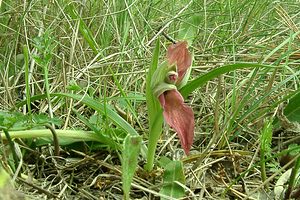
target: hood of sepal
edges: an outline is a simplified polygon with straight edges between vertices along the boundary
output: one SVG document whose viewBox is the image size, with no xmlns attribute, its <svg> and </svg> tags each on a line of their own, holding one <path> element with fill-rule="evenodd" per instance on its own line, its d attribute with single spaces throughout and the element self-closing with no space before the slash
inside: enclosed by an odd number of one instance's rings
<svg viewBox="0 0 300 200">
<path fill-rule="evenodd" d="M 188 49 L 188 45 L 186 41 L 180 41 L 175 44 L 170 45 L 168 48 L 167 53 L 167 58 L 169 65 L 171 65 L 175 64 L 177 67 L 177 72 L 179 76 L 178 82 L 179 81 L 181 81 L 186 73 L 187 69 L 191 67 L 192 61 L 192 57 Z"/>
</svg>

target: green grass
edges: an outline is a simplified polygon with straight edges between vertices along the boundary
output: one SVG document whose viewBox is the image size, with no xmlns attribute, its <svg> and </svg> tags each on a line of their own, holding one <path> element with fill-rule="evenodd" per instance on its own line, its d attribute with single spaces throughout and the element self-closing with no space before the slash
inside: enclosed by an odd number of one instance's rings
<svg viewBox="0 0 300 200">
<path fill-rule="evenodd" d="M 19 115 L 10 121 L 0 114 L 0 130 L 6 130 L 18 147 L 9 146 L 4 139 L 5 132 L 1 131 L 0 156 L 1 166 L 11 177 L 20 175 L 13 183 L 14 187 L 27 195 L 29 199 L 41 199 L 52 193 L 62 199 L 80 198 L 97 199 L 101 196 L 105 199 L 115 198 L 122 199 L 121 163 L 123 139 L 129 134 L 142 137 L 142 148 L 129 197 L 151 199 L 163 195 L 159 193 L 163 182 L 160 167 L 157 162 L 162 155 L 172 160 L 184 159 L 185 178 L 186 182 L 185 191 L 187 196 L 197 199 L 201 197 L 209 199 L 250 197 L 255 199 L 253 192 L 272 192 L 280 173 L 274 172 L 274 168 L 280 168 L 281 151 L 288 148 L 285 142 L 299 135 L 299 130 L 279 132 L 280 123 L 274 118 L 273 135 L 270 150 L 273 156 L 262 165 L 260 157 L 261 133 L 266 121 L 275 115 L 281 103 L 288 104 L 290 98 L 294 97 L 285 112 L 288 119 L 299 123 L 299 114 L 290 110 L 300 110 L 296 99 L 299 95 L 300 59 L 299 44 L 300 34 L 299 7 L 297 1 L 289 0 L 283 2 L 244 0 L 204 1 L 137 1 L 133 0 L 119 1 L 67 1 L 63 0 L 49 1 L 19 1 L 7 0 L 0 2 L 0 111 L 22 113 L 27 116 L 22 123 L 17 123 Z M 147 75 L 154 57 L 160 64 L 165 58 L 166 47 L 171 43 L 165 36 L 177 40 L 182 37 L 181 26 L 196 34 L 195 40 L 190 41 L 194 59 L 192 72 L 188 84 L 180 90 L 195 114 L 195 141 L 189 157 L 184 156 L 177 137 L 173 137 L 173 130 L 164 126 L 155 151 L 154 169 L 151 173 L 143 169 L 146 162 L 149 137 L 149 119 L 146 101 Z M 43 127 L 46 122 L 55 126 L 60 142 L 60 157 L 55 158 L 51 132 Z M 10 149 L 15 149 L 22 157 L 18 168 L 16 155 L 12 156 Z M 158 37 L 160 44 L 160 55 L 153 55 Z M 23 182 L 25 174 L 33 178 L 31 186 Z M 217 178 L 221 183 L 210 185 L 212 177 Z M 293 181 L 289 186 L 295 189 L 297 182 Z M 243 191 L 244 183 L 250 191 Z M 239 151 L 248 152 L 244 154 L 234 153 Z M 54 123 L 57 118 L 62 123 Z M 242 173 L 243 182 L 238 177 Z M 190 18 L 195 17 L 196 24 Z M 226 191 L 223 195 L 217 191 Z M 298 171 L 298 164 L 293 171 Z"/>
</svg>

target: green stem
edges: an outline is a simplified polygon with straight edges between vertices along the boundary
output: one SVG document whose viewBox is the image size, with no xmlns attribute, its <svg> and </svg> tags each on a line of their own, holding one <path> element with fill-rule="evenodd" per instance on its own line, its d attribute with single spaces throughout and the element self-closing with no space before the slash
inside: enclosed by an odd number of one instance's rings
<svg viewBox="0 0 300 200">
<path fill-rule="evenodd" d="M 10 135 L 6 129 L 3 129 L 3 131 L 5 134 L 6 139 L 7 139 L 12 152 L 13 157 L 15 166 L 17 169 L 18 161 L 19 161 L 18 157 L 16 153 L 14 144 L 10 136 Z M 1 137 L 2 139 L 2 136 Z"/>
<path fill-rule="evenodd" d="M 71 139 L 81 141 L 96 141 L 101 142 L 101 141 L 97 135 L 93 134 L 91 134 L 93 133 L 88 131 L 72 130 L 56 130 L 56 135 L 62 139 Z M 5 140 L 10 140 L 7 138 L 9 137 L 12 138 L 38 138 L 40 137 L 53 138 L 53 135 L 50 130 L 46 129 L 40 129 L 36 130 L 30 130 L 14 131 L 10 131 L 10 133 L 8 137 L 7 136 L 6 133 L 4 136 L 0 131 L 1 138 Z"/>
<path fill-rule="evenodd" d="M 266 168 L 265 164 L 266 160 L 264 155 L 264 151 L 261 151 L 261 159 L 260 163 L 261 167 L 261 174 L 262 182 L 265 182 L 267 178 L 266 177 Z M 268 184 L 266 184 L 265 187 L 266 190 L 268 190 Z"/>
<path fill-rule="evenodd" d="M 161 111 L 157 113 L 155 120 L 151 123 L 150 130 L 148 145 L 147 160 L 147 164 L 146 162 L 145 168 L 147 171 L 151 171 L 153 169 L 154 161 L 156 150 L 157 144 L 160 136 L 162 132 L 163 119 L 162 110 Z"/>
<path fill-rule="evenodd" d="M 52 108 L 51 104 L 50 91 L 49 81 L 48 74 L 48 64 L 45 64 L 45 66 L 43 66 L 44 70 L 45 86 L 46 93 L 48 105 L 49 114 L 51 119 L 53 118 Z"/>
<path fill-rule="evenodd" d="M 25 86 L 26 94 L 26 98 L 28 113 L 31 120 L 31 106 L 30 95 L 29 74 L 29 54 L 28 49 L 26 45 L 24 45 L 23 48 L 24 57 L 25 73 L 25 80 L 26 88 Z"/>
<path fill-rule="evenodd" d="M 47 124 L 44 126 L 49 129 L 51 131 L 53 138 L 54 147 L 55 151 L 55 156 L 59 156 L 59 143 L 57 135 L 55 130 L 51 125 Z"/>
<path fill-rule="evenodd" d="M 293 190 L 295 185 L 296 179 L 297 178 L 300 166 L 300 157 L 298 157 L 298 158 L 293 169 L 292 170 L 290 177 L 288 186 L 287 190 L 285 194 L 285 198 L 283 199 L 289 199 L 291 198 L 291 194 Z"/>
</svg>

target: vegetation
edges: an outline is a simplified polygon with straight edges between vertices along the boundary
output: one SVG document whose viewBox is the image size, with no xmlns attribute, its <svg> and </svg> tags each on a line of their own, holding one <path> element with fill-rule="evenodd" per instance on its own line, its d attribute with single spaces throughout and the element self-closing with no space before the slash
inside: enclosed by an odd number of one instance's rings
<svg viewBox="0 0 300 200">
<path fill-rule="evenodd" d="M 131 0 L 117 1 L 71 1 L 65 0 L 43 1 L 22 1 L 6 0 L 0 2 L 0 178 L 0 199 L 199 199 L 299 199 L 300 137 L 300 49 L 300 36 L 299 3 L 294 0 L 288 0 L 283 2 L 267 0 L 187 1 L 135 1 Z M 186 155 L 174 130 L 165 123 L 160 105 L 150 86 L 156 79 L 155 72 L 166 60 L 167 48 L 173 43 L 185 40 L 193 57 L 190 77 L 185 84 L 175 87 L 185 99 L 185 103 L 193 109 L 195 122 L 193 143 Z"/>
</svg>

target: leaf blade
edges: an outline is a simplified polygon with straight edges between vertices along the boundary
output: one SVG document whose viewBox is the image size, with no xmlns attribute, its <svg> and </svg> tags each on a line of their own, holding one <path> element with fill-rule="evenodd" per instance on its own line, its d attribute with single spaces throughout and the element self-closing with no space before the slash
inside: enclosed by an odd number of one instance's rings
<svg viewBox="0 0 300 200">
<path fill-rule="evenodd" d="M 180 92 L 185 99 L 190 93 L 194 91 L 198 88 L 202 86 L 207 82 L 212 79 L 218 77 L 219 75 L 239 69 L 241 69 L 250 68 L 248 69 L 262 67 L 273 68 L 272 66 L 268 65 L 257 64 L 251 63 L 237 63 L 235 64 L 225 65 L 221 67 L 216 68 L 205 74 L 200 76 L 189 82 L 183 87 L 180 90 Z"/>
<path fill-rule="evenodd" d="M 138 157 L 142 142 L 141 136 L 137 136 L 127 135 L 124 141 L 123 145 L 123 149 L 122 170 L 122 180 L 123 184 L 124 198 L 125 200 L 129 200 L 129 196 L 131 184 L 132 180 L 138 164 Z"/>
<path fill-rule="evenodd" d="M 181 161 L 172 161 L 163 157 L 160 161 L 161 166 L 165 169 L 163 177 L 163 186 L 160 191 L 160 195 L 161 194 L 174 198 L 180 198 L 185 196 L 185 192 L 184 189 L 180 184 L 184 185 L 185 183 L 185 178 L 183 169 L 183 165 Z M 162 197 L 161 199 L 163 200 L 168 199 Z"/>
</svg>

